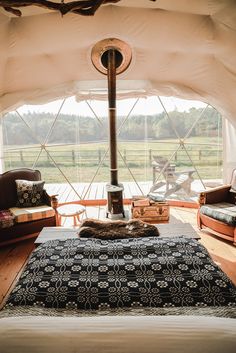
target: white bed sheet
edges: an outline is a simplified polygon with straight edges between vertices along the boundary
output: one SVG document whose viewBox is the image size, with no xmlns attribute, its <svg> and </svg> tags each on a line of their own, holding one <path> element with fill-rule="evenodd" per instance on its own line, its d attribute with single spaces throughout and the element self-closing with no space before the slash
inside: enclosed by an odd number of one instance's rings
<svg viewBox="0 0 236 353">
<path fill-rule="evenodd" d="M 12 317 L 0 319 L 0 353 L 7 353 L 83 353 L 179 353 L 190 353 L 231 353 L 235 352 L 236 342 L 236 319 L 196 316 L 123 316 L 115 317 L 111 316 L 89 317 L 41 317 Z"/>
</svg>

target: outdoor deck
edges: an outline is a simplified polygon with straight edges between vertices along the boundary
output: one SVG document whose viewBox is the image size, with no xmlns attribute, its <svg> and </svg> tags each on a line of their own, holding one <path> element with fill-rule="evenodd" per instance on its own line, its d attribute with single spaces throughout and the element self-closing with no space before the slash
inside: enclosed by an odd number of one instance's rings
<svg viewBox="0 0 236 353">
<path fill-rule="evenodd" d="M 88 183 L 74 183 L 70 185 L 66 183 L 48 184 L 45 185 L 46 190 L 50 195 L 54 194 L 58 194 L 59 203 L 67 203 L 83 200 L 104 200 L 107 198 L 106 185 L 108 183 L 94 183 L 91 185 Z M 124 199 L 130 199 L 134 195 L 142 195 L 146 195 L 149 191 L 151 184 L 150 182 L 145 182 L 139 183 L 140 190 L 134 182 L 123 182 L 124 189 L 123 196 Z"/>
<path fill-rule="evenodd" d="M 60 204 L 67 203 L 78 202 L 82 200 L 90 201 L 99 200 L 107 200 L 106 184 L 108 184 L 104 182 L 102 183 L 94 183 L 90 185 L 89 183 L 72 183 L 71 185 L 67 183 L 60 183 L 46 184 L 45 187 L 47 191 L 50 195 L 58 194 L 58 199 Z M 133 182 L 123 182 L 124 190 L 123 195 L 123 199 L 131 199 L 135 195 L 147 195 L 152 185 L 151 181 L 146 182 L 138 182 L 139 187 Z M 184 193 L 181 189 L 178 193 L 170 195 L 169 200 L 176 200 L 188 202 L 196 202 L 197 198 L 196 192 L 197 193 L 204 189 L 202 183 L 198 180 L 194 180 L 192 184 L 192 190 L 195 196 L 189 196 Z M 220 180 L 207 180 L 205 184 L 207 188 L 215 186 L 220 184 Z M 157 191 L 161 194 L 165 192 L 165 185 Z"/>
</svg>

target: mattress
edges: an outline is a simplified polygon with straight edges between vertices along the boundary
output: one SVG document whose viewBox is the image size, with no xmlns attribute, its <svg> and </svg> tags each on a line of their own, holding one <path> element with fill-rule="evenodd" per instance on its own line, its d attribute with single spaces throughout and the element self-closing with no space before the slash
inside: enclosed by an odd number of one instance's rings
<svg viewBox="0 0 236 353">
<path fill-rule="evenodd" d="M 132 317 L 128 316 L 116 317 L 102 316 L 104 317 L 79 317 L 75 318 L 49 317 L 40 317 L 17 317 L 0 319 L 0 351 L 4 353 L 29 353 L 33 352 L 42 353 L 49 353 L 53 352 L 62 353 L 163 353 L 220 353 L 224 352 L 231 353 L 235 353 L 236 339 L 236 320 L 232 319 L 222 318 L 187 316 L 156 316 Z"/>
</svg>

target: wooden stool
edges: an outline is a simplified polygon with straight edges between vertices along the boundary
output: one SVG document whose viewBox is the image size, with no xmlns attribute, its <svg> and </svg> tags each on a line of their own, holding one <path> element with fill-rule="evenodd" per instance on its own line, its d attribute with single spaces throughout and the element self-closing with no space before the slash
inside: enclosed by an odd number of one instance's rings
<svg viewBox="0 0 236 353">
<path fill-rule="evenodd" d="M 57 208 L 58 218 L 58 222 L 61 227 L 61 223 L 62 217 L 73 217 L 73 225 L 75 226 L 80 224 L 81 223 L 80 219 L 80 215 L 85 212 L 85 207 L 81 205 L 75 204 L 70 204 L 66 205 L 60 206 Z"/>
</svg>

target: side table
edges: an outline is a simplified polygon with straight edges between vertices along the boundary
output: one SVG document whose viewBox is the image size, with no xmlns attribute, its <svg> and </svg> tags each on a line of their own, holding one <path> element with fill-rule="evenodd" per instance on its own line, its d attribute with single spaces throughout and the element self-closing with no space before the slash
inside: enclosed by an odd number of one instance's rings
<svg viewBox="0 0 236 353">
<path fill-rule="evenodd" d="M 81 223 L 80 219 L 80 215 L 85 212 L 85 207 L 81 205 L 77 204 L 66 204 L 68 205 L 63 205 L 58 207 L 57 210 L 58 216 L 58 220 L 59 226 L 61 225 L 62 217 L 73 217 L 73 222 L 74 226 L 78 225 Z"/>
</svg>

